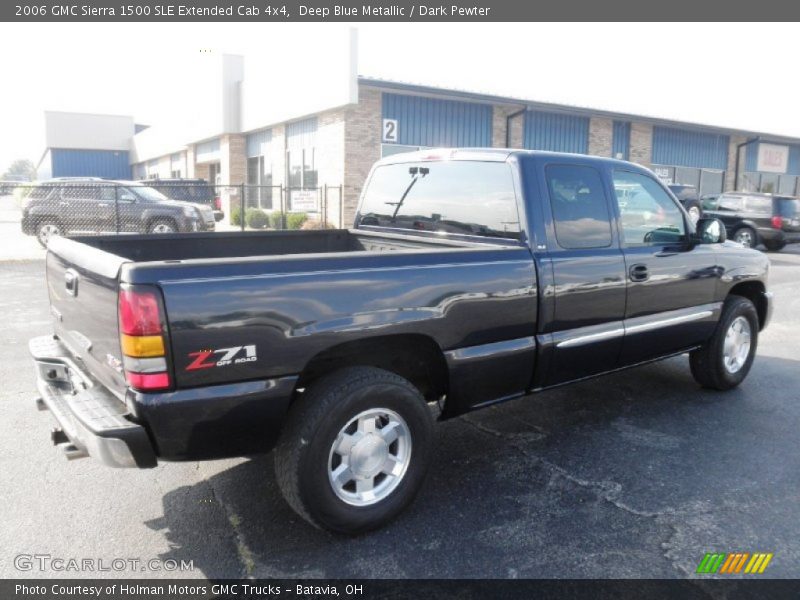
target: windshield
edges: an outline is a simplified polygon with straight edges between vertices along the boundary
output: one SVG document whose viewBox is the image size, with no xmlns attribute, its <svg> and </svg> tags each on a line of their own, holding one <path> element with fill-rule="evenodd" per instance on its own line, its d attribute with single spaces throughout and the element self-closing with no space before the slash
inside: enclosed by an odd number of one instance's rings
<svg viewBox="0 0 800 600">
<path fill-rule="evenodd" d="M 520 225 L 511 169 L 505 162 L 443 161 L 439 162 L 405 163 L 380 166 L 374 172 L 364 196 L 359 224 L 425 231 L 520 239 Z"/>
</svg>

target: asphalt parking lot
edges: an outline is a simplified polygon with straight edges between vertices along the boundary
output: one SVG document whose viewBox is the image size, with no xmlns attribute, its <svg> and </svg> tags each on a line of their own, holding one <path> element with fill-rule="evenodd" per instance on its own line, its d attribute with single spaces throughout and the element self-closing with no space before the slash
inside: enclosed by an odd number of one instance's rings
<svg viewBox="0 0 800 600">
<path fill-rule="evenodd" d="M 436 458 L 426 485 L 414 505 L 391 526 L 357 538 L 344 538 L 313 529 L 294 515 L 278 493 L 270 456 L 200 463 L 163 464 L 151 471 L 113 470 L 86 459 L 67 463 L 49 444 L 52 417 L 33 408 L 34 378 L 26 347 L 27 339 L 50 330 L 42 260 L 0 262 L 3 326 L 0 330 L 1 437 L 0 490 L 3 550 L 0 556 L 1 577 L 58 577 L 64 572 L 18 571 L 14 556 L 40 553 L 63 558 L 156 558 L 192 561 L 194 571 L 168 573 L 172 577 L 329 577 L 668 578 L 692 576 L 705 552 L 771 552 L 775 554 L 764 577 L 797 577 L 800 569 L 800 249 L 770 255 L 776 306 L 773 322 L 760 338 L 758 356 L 750 376 L 740 388 L 728 393 L 702 391 L 691 378 L 685 356 L 570 387 L 525 398 L 438 425 Z M 163 572 L 125 571 L 102 573 L 106 576 L 162 576 Z"/>
</svg>

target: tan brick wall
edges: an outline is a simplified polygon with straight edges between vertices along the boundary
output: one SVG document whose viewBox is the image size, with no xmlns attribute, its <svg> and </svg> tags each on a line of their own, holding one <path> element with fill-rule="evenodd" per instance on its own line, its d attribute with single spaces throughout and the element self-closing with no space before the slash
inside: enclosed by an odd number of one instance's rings
<svg viewBox="0 0 800 600">
<path fill-rule="evenodd" d="M 159 158 L 158 165 L 158 178 L 171 178 L 171 155 L 167 155 Z"/>
<path fill-rule="evenodd" d="M 344 221 L 343 226 L 352 226 L 361 190 L 373 163 L 381 157 L 381 138 L 382 92 L 362 85 L 359 90 L 359 101 L 357 105 L 349 107 L 345 110 L 343 179 L 344 183 Z"/>
<path fill-rule="evenodd" d="M 326 186 L 333 188 L 343 185 L 345 168 L 345 132 L 346 108 L 320 114 L 318 118 L 316 157 L 318 173 L 318 182 L 321 187 Z M 341 226 L 340 221 L 340 205 L 341 201 L 338 190 L 328 190 L 328 206 L 319 208 L 327 208 L 327 221 L 337 227 Z M 321 200 L 325 192 L 320 190 Z"/>
<path fill-rule="evenodd" d="M 245 136 L 241 134 L 228 134 L 222 136 L 220 140 L 220 172 L 222 183 L 229 185 L 238 185 L 246 182 L 246 159 Z"/>
<path fill-rule="evenodd" d="M 195 148 L 193 144 L 188 144 L 186 150 L 186 178 L 192 178 L 199 177 L 196 173 L 197 171 L 195 163 Z"/>
<path fill-rule="evenodd" d="M 613 122 L 611 118 L 591 117 L 589 126 L 588 154 L 597 156 L 612 157 Z"/>
<path fill-rule="evenodd" d="M 507 117 L 512 114 L 519 112 L 521 107 L 494 105 L 493 110 L 492 141 L 493 147 L 501 148 L 506 147 L 506 137 Z M 523 148 L 523 140 L 524 113 L 520 113 L 513 118 L 510 123 L 511 134 L 509 138 L 509 148 Z"/>
<path fill-rule="evenodd" d="M 286 174 L 286 146 L 285 125 L 281 124 L 271 128 L 272 132 L 271 145 L 270 143 L 271 153 L 268 158 L 271 164 L 273 186 L 279 186 L 285 184 Z M 277 209 L 279 205 L 277 198 L 273 202 L 273 206 Z"/>
<path fill-rule="evenodd" d="M 653 129 L 651 124 L 638 122 L 631 122 L 629 161 L 640 164 L 650 169 L 652 162 L 652 147 Z"/>
<path fill-rule="evenodd" d="M 222 208 L 225 213 L 225 220 L 229 222 L 232 209 L 241 206 L 240 190 L 239 186 L 246 182 L 246 143 L 245 136 L 241 134 L 225 134 L 220 139 L 220 175 L 221 183 L 226 186 L 221 191 Z"/>
<path fill-rule="evenodd" d="M 521 113 L 513 118 L 510 125 L 511 129 L 510 144 L 510 148 L 524 148 L 524 135 L 525 113 Z"/>
<path fill-rule="evenodd" d="M 738 144 L 743 143 L 748 139 L 744 136 L 731 135 L 728 150 L 728 157 L 724 181 L 723 191 L 731 191 L 735 189 L 736 185 L 735 179 L 736 169 L 736 153 Z M 745 163 L 746 151 L 744 147 L 740 153 L 739 168 L 740 177 L 745 168 Z"/>
<path fill-rule="evenodd" d="M 345 109 L 322 113 L 318 118 L 316 156 L 319 185 L 337 186 L 342 184 L 344 180 L 345 138 Z"/>
<path fill-rule="evenodd" d="M 200 178 L 210 182 L 213 186 L 214 181 L 210 181 L 210 172 L 208 163 L 195 163 L 193 168 L 193 172 L 192 177 Z"/>
</svg>

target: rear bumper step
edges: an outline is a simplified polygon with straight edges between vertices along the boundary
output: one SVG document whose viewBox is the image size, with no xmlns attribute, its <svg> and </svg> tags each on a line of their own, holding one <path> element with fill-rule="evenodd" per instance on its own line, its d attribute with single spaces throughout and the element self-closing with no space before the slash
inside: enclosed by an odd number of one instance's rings
<svg viewBox="0 0 800 600">
<path fill-rule="evenodd" d="M 60 427 L 52 432 L 52 442 L 70 459 L 91 456 L 109 466 L 118 467 L 148 468 L 156 466 L 157 462 L 154 450 L 146 431 L 143 426 L 128 420 L 126 406 L 105 388 L 94 383 L 92 379 L 77 366 L 67 348 L 51 335 L 30 339 L 29 349 L 36 366 L 38 391 L 41 397 L 36 399 L 37 409 L 51 411 Z"/>
</svg>

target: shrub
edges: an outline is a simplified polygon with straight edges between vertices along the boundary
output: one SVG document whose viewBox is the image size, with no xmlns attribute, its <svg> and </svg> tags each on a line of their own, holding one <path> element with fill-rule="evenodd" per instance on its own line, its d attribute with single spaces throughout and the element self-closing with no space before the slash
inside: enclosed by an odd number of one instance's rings
<svg viewBox="0 0 800 600">
<path fill-rule="evenodd" d="M 301 228 L 303 230 L 311 230 L 332 229 L 336 229 L 333 225 L 329 223 L 324 223 L 318 220 L 308 220 L 304 222 Z"/>
<path fill-rule="evenodd" d="M 281 212 L 277 211 L 269 213 L 268 218 L 269 216 L 269 227 L 273 229 L 279 230 L 283 228 Z"/>
<path fill-rule="evenodd" d="M 245 214 L 245 221 L 247 226 L 254 229 L 262 229 L 268 226 L 270 219 L 266 212 L 257 208 L 248 208 Z"/>
<path fill-rule="evenodd" d="M 241 211 L 238 207 L 231 210 L 230 217 L 230 221 L 232 225 L 237 226 L 241 226 L 242 221 L 241 220 Z"/>
<path fill-rule="evenodd" d="M 306 222 L 308 218 L 305 213 L 289 213 L 287 216 L 287 229 L 300 229 L 302 225 Z"/>
</svg>

